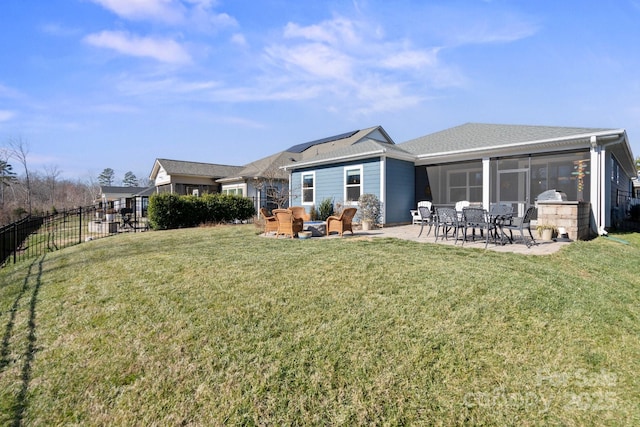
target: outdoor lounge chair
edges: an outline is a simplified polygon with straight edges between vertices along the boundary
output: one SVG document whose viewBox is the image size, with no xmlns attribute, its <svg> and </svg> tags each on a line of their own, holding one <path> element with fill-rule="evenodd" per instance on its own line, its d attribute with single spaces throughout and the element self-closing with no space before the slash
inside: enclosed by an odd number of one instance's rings
<svg viewBox="0 0 640 427">
<path fill-rule="evenodd" d="M 265 223 L 264 232 L 265 236 L 268 233 L 273 232 L 277 232 L 278 230 L 278 225 L 277 218 L 273 215 L 269 215 L 266 209 L 264 208 L 260 208 L 260 212 L 263 218 Z"/>
<path fill-rule="evenodd" d="M 527 246 L 527 247 L 531 247 L 532 245 L 537 244 L 535 240 L 531 231 L 531 220 L 537 219 L 537 208 L 533 206 L 530 206 L 525 213 L 523 217 L 514 218 L 508 223 L 503 224 L 502 227 L 503 230 L 509 230 L 511 243 L 513 243 L 513 230 L 519 231 L 523 241 Z M 529 235 L 530 240 L 525 237 L 525 229 L 527 230 Z"/>
<path fill-rule="evenodd" d="M 305 208 L 301 206 L 293 206 L 288 208 L 293 214 L 295 219 L 303 221 L 309 221 L 311 216 L 307 213 Z"/>
<path fill-rule="evenodd" d="M 353 236 L 352 223 L 353 218 L 357 210 L 356 208 L 345 208 L 339 216 L 331 216 L 327 218 L 326 234 L 329 235 L 333 232 L 338 232 L 341 237 L 345 231 L 350 231 Z"/>
<path fill-rule="evenodd" d="M 419 237 L 421 236 L 425 223 L 429 225 L 429 229 L 427 233 L 427 237 L 430 233 L 435 220 L 435 218 L 432 214 L 431 209 L 431 202 L 425 202 L 429 204 L 428 208 L 426 205 L 418 206 L 418 210 L 420 218 L 420 222 L 421 226 L 419 235 L 417 236 Z"/>
<path fill-rule="evenodd" d="M 292 212 L 288 209 L 276 209 L 272 211 L 277 220 L 277 226 L 276 237 L 279 237 L 280 235 L 289 236 L 292 238 L 296 236 L 298 231 L 302 230 L 301 225 L 300 228 L 294 227 L 294 218 Z"/>
</svg>

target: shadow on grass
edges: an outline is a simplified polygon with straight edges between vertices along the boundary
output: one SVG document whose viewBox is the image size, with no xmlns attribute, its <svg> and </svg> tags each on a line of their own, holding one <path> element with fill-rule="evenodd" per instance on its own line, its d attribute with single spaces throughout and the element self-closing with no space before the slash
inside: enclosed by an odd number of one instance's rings
<svg viewBox="0 0 640 427">
<path fill-rule="evenodd" d="M 20 302 L 29 290 L 33 267 L 38 261 L 38 270 L 32 292 L 29 305 L 28 331 L 26 347 L 23 358 L 24 362 L 21 372 L 21 386 L 13 408 L 12 426 L 18 426 L 22 425 L 23 418 L 27 403 L 26 399 L 31 377 L 31 367 L 36 350 L 36 307 L 38 294 L 41 286 L 42 268 L 44 256 L 37 261 L 37 258 L 29 267 L 22 286 L 10 310 L 10 315 L 5 330 L 0 350 L 0 373 L 2 373 L 10 363 L 11 343 L 11 339 L 15 326 L 15 321 Z"/>
</svg>

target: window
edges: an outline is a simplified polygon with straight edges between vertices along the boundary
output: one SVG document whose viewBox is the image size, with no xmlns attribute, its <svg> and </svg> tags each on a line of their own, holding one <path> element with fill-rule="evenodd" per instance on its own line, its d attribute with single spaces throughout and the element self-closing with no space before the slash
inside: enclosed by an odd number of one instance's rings
<svg viewBox="0 0 640 427">
<path fill-rule="evenodd" d="M 359 198 L 362 193 L 362 165 L 357 167 L 345 168 L 345 202 L 357 202 Z"/>
<path fill-rule="evenodd" d="M 482 170 L 471 170 L 469 171 L 451 171 L 448 176 L 449 182 L 449 203 L 454 203 L 458 201 L 466 200 L 472 202 L 482 202 Z"/>
<path fill-rule="evenodd" d="M 301 175 L 302 183 L 302 204 L 313 204 L 315 199 L 315 173 L 311 172 L 312 173 L 304 173 Z"/>
<path fill-rule="evenodd" d="M 223 194 L 230 195 L 235 195 L 242 196 L 244 195 L 244 191 L 245 185 L 241 184 L 239 185 L 223 186 L 222 191 Z"/>
</svg>

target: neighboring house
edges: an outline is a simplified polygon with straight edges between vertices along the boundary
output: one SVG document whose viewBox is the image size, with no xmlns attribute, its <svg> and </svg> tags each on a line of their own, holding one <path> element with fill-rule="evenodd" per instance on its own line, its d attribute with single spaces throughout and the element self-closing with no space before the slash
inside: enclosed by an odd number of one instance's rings
<svg viewBox="0 0 640 427">
<path fill-rule="evenodd" d="M 97 205 L 104 209 L 114 209 L 116 212 L 123 208 L 127 208 L 132 209 L 136 212 L 137 216 L 145 216 L 148 203 L 148 196 L 154 192 L 154 187 L 108 186 L 101 186 L 99 200 L 95 200 Z"/>
<path fill-rule="evenodd" d="M 463 199 L 488 207 L 492 202 L 510 202 L 521 214 L 536 201 L 537 195 L 550 188 L 565 193 L 568 200 L 589 202 L 591 207 L 591 226 L 594 231 L 602 232 L 611 225 L 615 211 L 617 190 L 632 192 L 631 177 L 636 175 L 634 162 L 625 130 L 559 127 L 484 124 L 469 123 L 395 145 L 382 130 L 347 146 L 290 163 L 284 167 L 289 172 L 292 196 L 301 198 L 303 205 L 316 205 L 328 198 L 341 205 L 355 205 L 360 193 L 374 193 L 381 200 L 383 209 L 382 224 L 410 223 L 410 211 L 421 200 L 429 200 L 438 206 L 451 205 Z"/>
<path fill-rule="evenodd" d="M 157 193 L 170 193 L 182 195 L 189 195 L 211 193 L 220 193 L 221 189 L 221 185 L 215 181 L 228 176 L 233 176 L 244 168 L 241 166 L 234 166 L 165 159 L 156 159 L 150 175 L 150 180 L 154 183 Z"/>
<path fill-rule="evenodd" d="M 261 206 L 270 209 L 287 206 L 289 202 L 288 181 L 288 174 L 281 169 L 282 166 L 300 158 L 300 153 L 284 151 L 248 164 L 236 174 L 215 181 L 221 185 L 221 192 L 225 194 L 234 194 L 254 198 L 257 212 Z"/>
</svg>

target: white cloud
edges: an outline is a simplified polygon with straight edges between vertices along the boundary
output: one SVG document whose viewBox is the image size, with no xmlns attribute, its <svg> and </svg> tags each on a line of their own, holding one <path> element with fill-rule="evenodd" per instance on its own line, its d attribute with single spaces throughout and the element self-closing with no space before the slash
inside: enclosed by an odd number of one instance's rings
<svg viewBox="0 0 640 427">
<path fill-rule="evenodd" d="M 188 52 L 178 43 L 172 39 L 162 38 L 140 37 L 121 31 L 104 31 L 88 35 L 84 38 L 85 42 L 94 46 L 111 49 L 123 54 L 131 56 L 152 58 L 162 62 L 176 64 L 182 64 L 191 62 L 191 58 Z"/>
<path fill-rule="evenodd" d="M 301 71 L 308 76 L 341 80 L 347 79 L 351 77 L 352 60 L 349 56 L 342 52 L 324 44 L 318 43 L 309 43 L 290 47 L 282 46 L 274 46 L 266 49 L 266 55 L 274 62 L 287 68 L 291 71 L 296 72 Z"/>
<path fill-rule="evenodd" d="M 216 3 L 207 0 L 96 0 L 91 0 L 124 19 L 141 21 L 145 20 L 161 22 L 172 25 L 182 25 L 190 29 L 207 30 L 211 29 L 218 30 L 223 28 L 234 27 L 238 25 L 236 20 L 226 13 L 217 13 L 212 10 Z"/>
<path fill-rule="evenodd" d="M 294 23 L 288 23 L 284 30 L 284 38 L 304 38 L 314 42 L 321 42 L 334 45 L 338 43 L 344 43 L 352 45 L 360 42 L 360 38 L 357 34 L 355 22 L 344 18 L 339 17 L 333 20 L 325 21 L 318 24 L 302 27 Z"/>
<path fill-rule="evenodd" d="M 393 69 L 413 68 L 430 67 L 436 66 L 438 62 L 437 55 L 440 49 L 438 48 L 434 48 L 429 51 L 423 50 L 408 50 L 392 53 L 380 63 L 385 67 Z"/>
<path fill-rule="evenodd" d="M 236 45 L 241 46 L 247 46 L 248 44 L 244 35 L 240 33 L 236 33 L 231 36 L 231 42 Z"/>
<path fill-rule="evenodd" d="M 7 110 L 0 110 L 0 122 L 3 122 L 8 121 L 14 117 L 15 115 L 15 113 L 11 111 Z"/>
<path fill-rule="evenodd" d="M 134 20 L 142 20 L 149 19 L 169 23 L 177 23 L 183 21 L 186 11 L 186 9 L 180 1 L 172 0 L 91 0 L 123 18 Z"/>
</svg>

